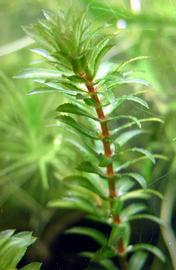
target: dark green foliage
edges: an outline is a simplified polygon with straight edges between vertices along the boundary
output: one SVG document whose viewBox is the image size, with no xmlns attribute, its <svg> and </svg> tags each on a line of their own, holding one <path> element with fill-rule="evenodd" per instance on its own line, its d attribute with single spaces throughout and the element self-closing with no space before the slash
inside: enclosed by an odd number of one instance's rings
<svg viewBox="0 0 176 270">
<path fill-rule="evenodd" d="M 122 270 L 127 270 L 122 261 L 127 259 L 128 253 L 135 252 L 129 263 L 129 270 L 135 269 L 139 254 L 142 258 L 138 268 L 142 269 L 146 256 L 143 250 L 152 252 L 164 262 L 164 256 L 157 248 L 144 244 L 130 245 L 131 232 L 130 221 L 138 219 L 146 219 L 163 225 L 161 220 L 151 214 L 146 214 L 146 205 L 142 203 L 133 203 L 134 199 L 146 200 L 153 195 L 162 197 L 160 193 L 147 188 L 147 182 L 140 172 L 131 171 L 132 165 L 147 159 L 154 164 L 156 158 L 163 158 L 142 148 L 133 146 L 133 139 L 147 133 L 143 128 L 146 122 L 161 120 L 157 118 L 145 118 L 139 119 L 135 116 L 128 113 L 120 115 L 120 107 L 128 102 L 133 103 L 148 109 L 146 101 L 138 97 L 139 92 L 132 91 L 123 95 L 118 94 L 118 90 L 125 84 L 137 84 L 148 85 L 147 81 L 132 77 L 123 71 L 123 67 L 140 58 L 133 59 L 119 65 L 111 63 L 111 69 L 104 74 L 100 70 L 107 65 L 103 60 L 104 55 L 110 50 L 114 42 L 113 36 L 104 34 L 102 29 L 92 29 L 86 19 L 86 14 L 78 17 L 71 11 L 67 13 L 61 12 L 55 14 L 44 12 L 45 20 L 42 20 L 37 24 L 26 30 L 39 44 L 43 49 L 32 50 L 44 57 L 45 61 L 53 68 L 28 70 L 17 77 L 34 78 L 40 87 L 31 92 L 31 94 L 46 92 L 57 92 L 65 94 L 68 101 L 57 108 L 56 126 L 62 123 L 72 131 L 79 135 L 80 141 L 84 143 L 83 147 L 88 154 L 76 169 L 81 173 L 67 177 L 63 180 L 64 192 L 60 198 L 49 202 L 50 207 L 81 210 L 91 218 L 108 224 L 111 228 L 111 232 L 107 240 L 100 232 L 90 228 L 72 228 L 66 233 L 74 233 L 83 234 L 91 237 L 101 245 L 100 249 L 95 253 L 85 252 L 81 254 L 110 270 L 117 269 L 111 260 L 114 256 L 118 256 Z M 125 152 L 132 152 L 135 156 L 130 160 L 120 159 Z M 114 171 L 112 175 L 107 171 L 113 167 Z M 131 204 L 129 206 L 125 205 L 128 200 Z M 112 180 L 115 189 L 112 191 Z M 136 129 L 130 129 L 134 124 Z M 138 189 L 139 184 L 143 189 Z"/>
</svg>

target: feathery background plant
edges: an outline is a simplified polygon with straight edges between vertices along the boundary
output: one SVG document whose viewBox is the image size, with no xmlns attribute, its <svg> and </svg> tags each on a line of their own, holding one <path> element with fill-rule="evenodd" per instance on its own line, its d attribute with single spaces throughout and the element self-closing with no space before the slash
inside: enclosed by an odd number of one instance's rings
<svg viewBox="0 0 176 270">
<path fill-rule="evenodd" d="M 147 213 L 145 200 L 153 195 L 162 198 L 160 193 L 147 187 L 147 182 L 140 172 L 131 171 L 131 165 L 147 159 L 154 163 L 156 158 L 164 158 L 158 154 L 154 155 L 149 151 L 133 144 L 127 143 L 137 136 L 148 132 L 142 128 L 145 124 L 152 121 L 157 122 L 163 122 L 156 117 L 144 118 L 138 118 L 134 115 L 128 114 L 121 114 L 120 110 L 128 101 L 148 109 L 148 105 L 142 97 L 143 91 L 125 91 L 123 85 L 137 83 L 145 86 L 149 84 L 143 79 L 138 79 L 132 71 L 128 72 L 126 67 L 133 62 L 147 57 L 137 57 L 121 64 L 112 62 L 101 61 L 111 49 L 115 43 L 115 36 L 103 33 L 103 29 L 92 29 L 86 19 L 86 13 L 77 18 L 72 9 L 67 13 L 61 11 L 56 14 L 44 11 L 45 20 L 41 20 L 38 24 L 26 29 L 27 33 L 40 44 L 41 48 L 32 50 L 44 57 L 52 67 L 27 69 L 16 77 L 21 78 L 34 78 L 38 85 L 30 94 L 60 92 L 66 95 L 68 102 L 61 104 L 57 109 L 57 119 L 56 126 L 64 125 L 79 135 L 86 157 L 77 167 L 77 173 L 66 177 L 63 182 L 64 191 L 61 197 L 50 202 L 48 206 L 69 209 L 77 209 L 83 211 L 91 219 L 108 224 L 111 229 L 109 235 L 105 236 L 93 228 L 83 227 L 76 227 L 67 231 L 69 234 L 76 233 L 90 236 L 101 245 L 97 252 L 83 252 L 82 255 L 88 257 L 92 264 L 99 264 L 108 269 L 142 269 L 146 259 L 146 251 L 154 254 L 164 261 L 164 256 L 158 248 L 147 243 L 130 244 L 131 229 L 130 222 L 137 219 L 148 219 L 162 225 L 162 221 L 157 217 Z M 118 267 L 111 259 L 118 255 Z M 125 160 L 125 153 L 131 153 L 130 158 Z M 138 203 L 132 201 L 139 198 Z M 75 119 L 71 115 L 76 115 Z"/>
</svg>

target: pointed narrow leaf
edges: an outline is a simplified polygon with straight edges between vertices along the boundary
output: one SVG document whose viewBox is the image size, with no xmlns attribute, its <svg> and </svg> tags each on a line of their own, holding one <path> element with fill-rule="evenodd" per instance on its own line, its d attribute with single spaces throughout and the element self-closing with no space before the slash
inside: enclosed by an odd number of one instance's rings
<svg viewBox="0 0 176 270">
<path fill-rule="evenodd" d="M 61 123 L 62 122 L 72 128 L 76 130 L 80 133 L 90 138 L 98 140 L 100 138 L 98 138 L 96 133 L 91 132 L 86 128 L 77 123 L 72 117 L 64 115 L 59 115 L 61 116 L 57 116 L 57 121 L 58 119 Z"/>
<path fill-rule="evenodd" d="M 112 215 L 115 216 L 119 216 L 121 213 L 123 206 L 123 202 L 119 199 L 121 198 L 115 198 L 112 202 L 112 208 L 111 206 L 112 210 Z"/>
<path fill-rule="evenodd" d="M 111 106 L 112 108 L 109 114 L 110 115 L 112 115 L 118 107 L 124 103 L 126 101 L 131 101 L 139 104 L 148 109 L 149 108 L 147 102 L 142 99 L 138 97 L 131 95 L 126 95 L 122 96 L 116 99 L 116 100 Z"/>
<path fill-rule="evenodd" d="M 90 173 L 101 174 L 98 168 L 94 166 L 91 162 L 86 161 L 81 163 L 77 166 L 77 170 L 82 171 L 88 172 Z"/>
<path fill-rule="evenodd" d="M 161 225 L 165 226 L 166 224 L 165 225 L 164 221 L 157 217 L 149 214 L 137 214 L 139 215 L 135 215 L 128 217 L 128 219 L 129 221 L 139 219 L 144 219 L 149 220 L 158 224 Z"/>
<path fill-rule="evenodd" d="M 50 55 L 48 51 L 47 51 L 43 49 L 37 48 L 35 49 L 31 49 L 31 51 L 45 58 L 50 61 L 55 62 L 56 62 L 56 59 L 52 56 Z"/>
<path fill-rule="evenodd" d="M 116 225 L 118 224 L 113 224 L 108 243 L 108 245 L 112 247 L 116 247 L 117 245 L 118 240 L 121 239 L 122 239 L 126 247 L 129 243 L 130 235 L 131 231 L 130 233 L 130 227 L 128 223 L 123 222 L 123 223 Z"/>
<path fill-rule="evenodd" d="M 146 205 L 139 203 L 135 203 L 131 205 L 130 205 L 123 210 L 122 209 L 121 216 L 123 220 L 126 220 L 127 217 L 130 216 L 137 214 L 142 211 L 146 210 Z"/>
<path fill-rule="evenodd" d="M 103 38 L 105 39 L 102 39 L 97 43 L 95 48 L 93 48 L 91 53 L 89 57 L 89 65 L 92 72 L 93 76 L 95 76 L 97 69 L 98 63 L 99 63 L 101 59 L 109 49 L 110 44 L 109 43 L 111 38 L 107 37 Z"/>
<path fill-rule="evenodd" d="M 128 270 L 142 270 L 142 268 L 144 265 L 147 258 L 147 253 L 142 251 L 137 251 L 139 252 L 135 252 L 133 256 L 130 259 L 129 263 Z"/>
<path fill-rule="evenodd" d="M 116 115 L 118 116 L 108 117 L 107 119 L 108 123 L 110 121 L 121 119 L 129 119 L 134 121 L 139 128 L 141 128 L 141 123 L 140 122 L 136 117 L 128 115 Z"/>
<path fill-rule="evenodd" d="M 130 84 L 133 83 L 131 84 L 135 83 L 140 84 L 146 86 L 150 86 L 149 82 L 143 79 L 135 78 L 121 78 L 123 79 L 119 79 L 117 82 L 117 84 Z"/>
<path fill-rule="evenodd" d="M 114 134 L 112 135 L 116 137 L 116 134 L 120 133 L 118 132 L 120 131 L 131 127 L 137 123 L 133 121 L 132 122 L 122 125 L 118 128 L 116 129 Z M 145 118 L 143 119 L 138 119 L 138 120 L 141 124 L 143 123 L 152 122 L 156 122 L 163 123 L 163 120 L 162 120 L 158 118 Z"/>
<path fill-rule="evenodd" d="M 108 259 L 104 259 L 104 260 L 99 261 L 99 264 L 103 266 L 105 269 L 110 270 L 119 270 L 119 268 L 115 265 L 113 261 Z"/>
<path fill-rule="evenodd" d="M 105 245 L 107 240 L 106 239 L 104 235 L 104 234 L 97 230 L 92 228 L 86 227 L 74 227 L 65 231 L 67 232 L 65 233 L 74 234 L 78 234 L 88 236 L 95 240 L 97 242 L 101 245 Z"/>
<path fill-rule="evenodd" d="M 57 78 L 61 76 L 61 73 L 59 71 L 50 69 L 33 68 L 29 68 L 25 70 L 23 71 L 25 72 L 19 73 L 21 74 L 15 76 L 15 78 L 31 79 L 44 78 L 44 79 Z"/>
<path fill-rule="evenodd" d="M 134 147 L 136 148 L 132 148 L 132 151 L 141 153 L 145 155 L 147 157 L 155 164 L 155 159 L 151 152 L 145 149 L 141 148 L 140 148 Z"/>
<path fill-rule="evenodd" d="M 83 116 L 96 120 L 98 119 L 96 118 L 90 114 L 84 109 L 81 107 L 75 104 L 71 103 L 65 103 L 61 105 L 56 109 L 59 112 L 63 112 L 70 113 Z"/>
<path fill-rule="evenodd" d="M 98 195 L 104 199 L 107 199 L 108 197 L 108 185 L 106 185 L 107 183 L 101 179 L 93 178 L 89 178 L 77 175 L 72 175 L 74 176 L 65 177 L 63 181 L 73 181 L 74 183 L 86 188 L 90 190 Z"/>
<path fill-rule="evenodd" d="M 101 154 L 99 156 L 99 167 L 106 167 L 111 164 L 112 164 L 112 160 L 113 161 L 111 158 L 107 158 L 105 155 Z"/>
<path fill-rule="evenodd" d="M 129 251 L 131 252 L 142 251 L 140 250 L 145 250 L 149 252 L 150 252 L 157 257 L 163 262 L 165 262 L 165 257 L 161 251 L 161 250 L 157 248 L 157 247 L 150 244 L 146 244 L 140 243 L 142 244 L 137 244 L 131 247 Z"/>
<path fill-rule="evenodd" d="M 122 201 L 124 201 L 136 199 L 148 199 L 150 196 L 151 195 L 145 192 L 142 192 L 145 190 L 138 190 L 136 191 L 132 191 L 122 195 L 121 198 Z"/>
<path fill-rule="evenodd" d="M 120 174 L 120 177 L 127 176 L 131 177 L 132 178 L 138 182 L 140 186 L 141 186 L 145 189 L 147 186 L 147 185 L 146 181 L 142 175 L 135 173 L 123 173 L 125 174 Z"/>
<path fill-rule="evenodd" d="M 151 195 L 155 195 L 157 197 L 161 199 L 163 199 L 163 198 L 162 194 L 157 191 L 149 189 L 139 189 L 141 190 L 133 191 L 129 192 L 121 196 L 123 197 L 121 199 L 124 201 L 130 199 L 138 199 L 136 198 L 143 199 L 148 199 Z"/>
<path fill-rule="evenodd" d="M 117 173 L 118 172 L 131 166 L 132 165 L 141 161 L 143 161 L 149 158 L 145 156 L 141 156 L 141 157 L 128 161 L 121 165 L 116 168 L 117 169 Z M 154 157 L 155 159 L 159 159 L 168 160 L 167 157 L 163 156 L 164 155 L 155 154 Z"/>
<path fill-rule="evenodd" d="M 65 209 L 75 209 L 83 211 L 89 213 L 95 213 L 95 209 L 93 205 L 91 205 L 91 203 L 85 200 L 78 198 L 73 198 L 63 197 L 65 198 L 53 200 L 48 203 L 48 206 L 51 207 Z"/>
<path fill-rule="evenodd" d="M 133 130 L 122 133 L 120 136 L 115 139 L 118 143 L 121 147 L 122 146 L 128 142 L 128 141 L 132 139 L 138 135 L 139 135 L 141 134 L 145 132 L 142 130 L 140 130 L 136 129 L 138 130 Z"/>
<path fill-rule="evenodd" d="M 145 189 L 145 193 L 146 192 L 157 197 L 162 200 L 164 197 L 159 191 L 151 189 Z"/>
<path fill-rule="evenodd" d="M 150 57 L 146 56 L 137 56 L 139 57 L 132 58 L 122 63 L 118 66 L 117 71 L 118 71 L 122 70 L 125 66 L 131 63 L 139 60 L 147 59 Z"/>
</svg>

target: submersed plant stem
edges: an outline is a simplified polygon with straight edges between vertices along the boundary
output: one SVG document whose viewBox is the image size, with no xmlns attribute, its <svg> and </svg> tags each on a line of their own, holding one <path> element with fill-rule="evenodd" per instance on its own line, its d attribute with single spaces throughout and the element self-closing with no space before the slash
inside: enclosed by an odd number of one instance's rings
<svg viewBox="0 0 176 270">
<path fill-rule="evenodd" d="M 100 121 L 101 132 L 100 137 L 102 141 L 104 149 L 104 154 L 107 159 L 111 159 L 113 154 L 111 147 L 111 144 L 109 140 L 109 135 L 110 137 L 108 125 L 106 120 L 106 116 L 103 110 L 100 99 L 99 98 L 95 88 L 93 82 L 86 79 L 86 86 L 89 93 L 93 101 L 95 102 L 96 106 L 96 112 L 98 117 Z M 111 200 L 111 201 L 116 198 L 118 197 L 118 191 L 116 191 L 115 182 L 115 175 L 116 177 L 113 167 L 113 162 L 106 167 L 106 175 L 108 179 L 109 189 L 109 196 Z M 125 248 L 124 243 L 122 239 L 119 239 L 118 243 L 117 244 L 117 252 L 119 256 L 120 265 L 122 270 L 127 270 L 127 263 L 125 255 Z M 122 222 L 119 215 L 114 216 L 113 214 L 113 223 L 118 225 Z M 110 205 L 111 205 L 112 208 L 112 202 Z"/>
</svg>

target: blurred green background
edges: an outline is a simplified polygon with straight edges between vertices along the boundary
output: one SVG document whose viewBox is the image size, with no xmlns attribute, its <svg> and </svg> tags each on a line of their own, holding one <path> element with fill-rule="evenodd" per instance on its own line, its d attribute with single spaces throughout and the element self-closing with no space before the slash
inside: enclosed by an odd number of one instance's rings
<svg viewBox="0 0 176 270">
<path fill-rule="evenodd" d="M 152 86 L 142 90 L 147 90 L 145 96 L 151 107 L 150 113 L 138 110 L 137 114 L 152 117 L 158 116 L 165 121 L 163 125 L 154 123 L 147 126 L 149 134 L 145 142 L 141 141 L 136 143 L 147 145 L 149 149 L 154 150 L 168 157 L 168 161 L 158 161 L 154 168 L 150 162 L 145 162 L 140 169 L 148 180 L 149 186 L 159 190 L 164 193 L 164 199 L 160 207 L 159 202 L 154 200 L 150 201 L 150 206 L 153 212 L 161 216 L 171 225 L 166 229 L 162 229 L 163 241 L 156 227 L 152 227 L 147 223 L 142 224 L 143 228 L 139 227 L 141 233 L 144 237 L 160 246 L 165 252 L 167 256 L 166 264 L 162 265 L 159 261 L 150 259 L 145 269 L 160 270 L 164 269 L 171 270 L 176 270 L 176 242 L 175 238 L 176 228 L 176 207 L 175 202 L 176 186 L 175 182 L 176 170 L 176 118 L 176 6 L 176 0 L 91 0 L 75 0 L 71 1 L 57 0 L 0 0 L 0 20 L 1 24 L 0 31 L 0 116 L 0 229 L 15 228 L 19 230 L 33 230 L 39 239 L 36 245 L 30 251 L 25 260 L 33 260 L 37 259 L 45 262 L 43 269 L 56 269 L 57 259 L 52 253 L 52 246 L 54 242 L 62 233 L 64 229 L 74 223 L 85 222 L 81 213 L 75 212 L 70 213 L 46 208 L 46 204 L 51 198 L 55 198 L 62 190 L 60 179 L 74 170 L 81 157 L 78 147 L 71 142 L 71 137 L 65 129 L 52 127 L 54 110 L 64 99 L 62 95 L 50 95 L 28 96 L 27 94 L 34 86 L 32 82 L 23 80 L 17 80 L 13 78 L 16 74 L 40 60 L 29 50 L 35 46 L 23 31 L 22 26 L 35 22 L 42 17 L 42 9 L 56 10 L 63 8 L 67 9 L 72 5 L 81 10 L 89 7 L 88 15 L 93 24 L 98 25 L 109 24 L 111 31 L 118 35 L 116 45 L 106 59 L 120 62 L 136 56 L 146 55 L 150 58 L 132 65 L 133 70 L 137 70 L 141 77 L 149 80 Z M 70 262 L 60 269 L 82 269 L 82 267 Z M 134 238 L 138 237 L 138 227 L 134 226 Z M 73 257 L 72 252 L 67 250 L 68 254 Z M 63 248 L 70 242 L 66 242 Z M 54 252 L 60 252 L 54 248 Z"/>
</svg>

